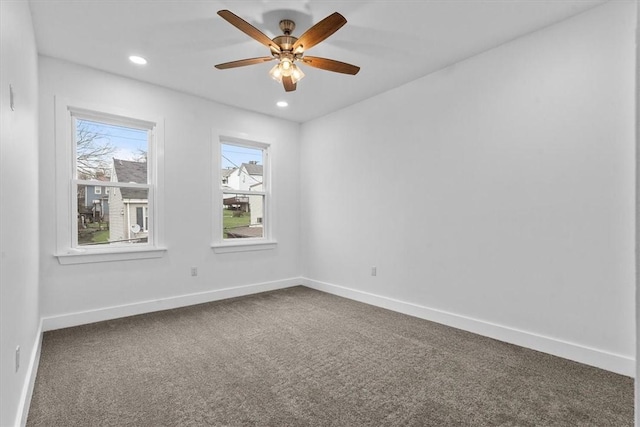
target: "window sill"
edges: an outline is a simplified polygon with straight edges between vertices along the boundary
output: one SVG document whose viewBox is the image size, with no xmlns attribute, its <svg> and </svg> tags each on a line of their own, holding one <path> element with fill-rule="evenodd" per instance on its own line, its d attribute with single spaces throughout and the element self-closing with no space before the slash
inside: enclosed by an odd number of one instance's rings
<svg viewBox="0 0 640 427">
<path fill-rule="evenodd" d="M 118 261 L 144 259 L 159 258 L 163 256 L 167 250 L 166 248 L 152 247 L 128 249 L 121 248 L 110 250 L 91 250 L 75 249 L 71 250 L 67 253 L 54 255 L 58 258 L 59 263 L 63 265 L 78 264 Z"/>
<path fill-rule="evenodd" d="M 215 253 L 227 253 L 240 252 L 264 250 L 268 250 L 275 249 L 277 245 L 277 241 L 273 240 L 255 240 L 247 241 L 245 239 L 232 239 L 235 240 L 245 240 L 242 242 L 228 242 L 211 244 Z"/>
</svg>

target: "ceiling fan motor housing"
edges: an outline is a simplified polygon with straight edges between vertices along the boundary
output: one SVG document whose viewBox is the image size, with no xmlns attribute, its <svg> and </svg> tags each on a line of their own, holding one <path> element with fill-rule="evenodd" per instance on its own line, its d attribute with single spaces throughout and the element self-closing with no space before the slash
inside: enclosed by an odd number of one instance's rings
<svg viewBox="0 0 640 427">
<path fill-rule="evenodd" d="M 290 52 L 293 48 L 294 43 L 297 41 L 297 38 L 289 35 L 283 35 L 275 37 L 271 40 L 278 45 L 283 52 L 289 51 Z"/>
<path fill-rule="evenodd" d="M 278 45 L 283 52 L 291 51 L 295 42 L 298 41 L 296 37 L 291 36 L 291 34 L 295 28 L 295 22 L 291 20 L 287 19 L 280 20 L 279 26 L 283 34 L 272 39 L 272 41 Z"/>
</svg>

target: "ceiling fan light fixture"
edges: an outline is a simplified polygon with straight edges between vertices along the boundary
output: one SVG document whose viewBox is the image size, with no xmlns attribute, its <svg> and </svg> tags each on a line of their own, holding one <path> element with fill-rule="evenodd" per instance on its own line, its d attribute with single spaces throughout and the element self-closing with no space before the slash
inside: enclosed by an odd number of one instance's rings
<svg viewBox="0 0 640 427">
<path fill-rule="evenodd" d="M 292 83 L 296 83 L 302 79 L 305 75 L 300 68 L 296 66 L 293 62 L 288 59 L 283 59 L 268 72 L 271 78 L 281 83 L 284 76 L 285 77 L 291 77 Z"/>
<path fill-rule="evenodd" d="M 282 83 L 282 78 L 283 76 L 282 71 L 280 67 L 280 63 L 277 63 L 269 72 L 269 76 L 270 74 L 271 78 L 279 82 L 280 83 Z"/>
<path fill-rule="evenodd" d="M 292 67 L 294 66 L 289 58 L 283 58 L 280 63 L 281 68 L 282 70 L 284 75 L 288 75 L 284 73 L 289 73 Z"/>
<path fill-rule="evenodd" d="M 305 75 L 300 68 L 293 64 L 291 74 L 291 78 L 293 83 L 296 83 L 302 79 Z"/>
</svg>

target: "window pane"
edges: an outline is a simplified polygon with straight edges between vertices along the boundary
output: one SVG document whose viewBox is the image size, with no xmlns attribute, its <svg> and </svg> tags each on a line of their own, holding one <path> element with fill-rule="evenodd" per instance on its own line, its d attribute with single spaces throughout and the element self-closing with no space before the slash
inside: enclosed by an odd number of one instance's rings
<svg viewBox="0 0 640 427">
<path fill-rule="evenodd" d="M 221 183 L 223 190 L 262 191 L 264 191 L 263 184 L 263 150 L 228 144 L 221 144 L 221 156 L 222 162 Z"/>
<path fill-rule="evenodd" d="M 225 193 L 223 196 L 223 235 L 225 239 L 238 238 L 259 238 L 263 237 L 263 224 L 264 196 L 260 195 L 249 195 L 229 194 Z"/>
<path fill-rule="evenodd" d="M 107 124 L 83 119 L 76 119 L 76 154 L 77 178 L 87 180 L 93 179 L 110 178 L 113 168 L 113 163 L 118 160 L 142 163 L 146 162 L 148 149 L 148 130 L 144 130 Z M 139 170 L 137 175 L 130 177 L 119 177 L 118 181 L 125 182 L 148 183 L 146 166 L 143 171 Z"/>
<path fill-rule="evenodd" d="M 145 188 L 111 187 L 105 182 L 103 194 L 95 194 L 94 185 L 77 185 L 77 196 L 78 246 L 122 244 L 136 244 L 148 242 L 148 221 L 147 217 L 148 197 L 149 190 Z"/>
</svg>

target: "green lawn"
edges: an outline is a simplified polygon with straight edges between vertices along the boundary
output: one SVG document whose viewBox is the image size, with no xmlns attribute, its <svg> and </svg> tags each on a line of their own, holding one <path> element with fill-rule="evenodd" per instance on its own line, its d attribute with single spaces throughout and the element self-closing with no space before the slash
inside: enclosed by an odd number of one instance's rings
<svg viewBox="0 0 640 427">
<path fill-rule="evenodd" d="M 99 223 L 88 223 L 86 228 L 79 228 L 78 233 L 78 244 L 104 243 L 108 242 L 109 234 L 108 225 L 109 224 L 105 222 Z"/>
<path fill-rule="evenodd" d="M 249 226 L 251 217 L 250 213 L 246 212 L 242 212 L 242 216 L 234 216 L 234 213 L 238 214 L 240 212 L 226 209 L 223 209 L 223 229 L 235 228 L 236 227 Z M 227 237 L 225 232 L 225 237 Z"/>
<path fill-rule="evenodd" d="M 93 235 L 92 239 L 90 240 L 94 243 L 99 243 L 108 242 L 109 236 L 109 230 L 103 230 L 99 231 L 96 231 Z"/>
</svg>

